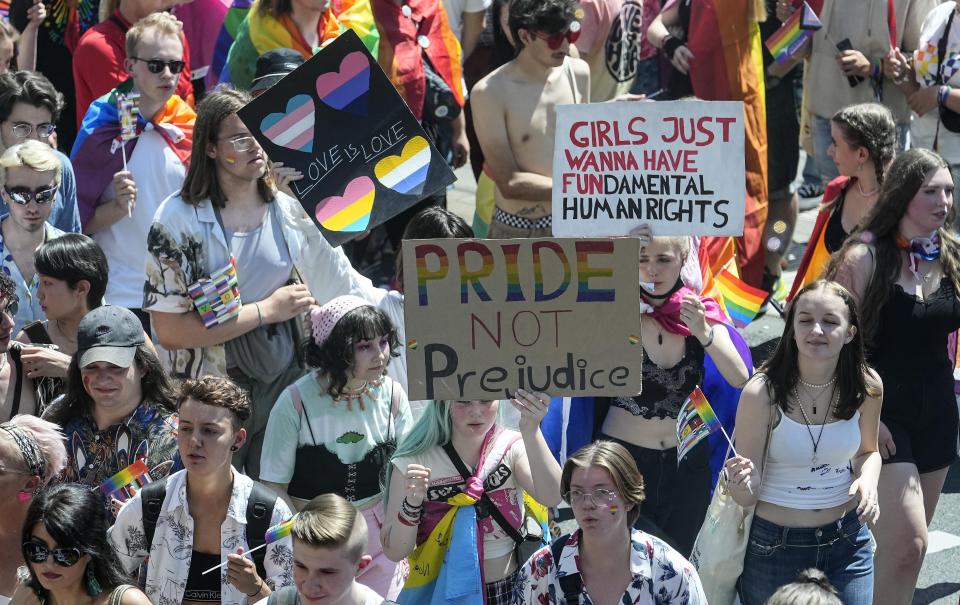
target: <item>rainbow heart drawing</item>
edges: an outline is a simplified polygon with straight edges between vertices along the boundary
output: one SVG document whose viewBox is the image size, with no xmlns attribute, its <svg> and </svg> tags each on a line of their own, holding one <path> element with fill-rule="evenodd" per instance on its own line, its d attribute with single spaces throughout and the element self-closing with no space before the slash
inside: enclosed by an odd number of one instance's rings
<svg viewBox="0 0 960 605">
<path fill-rule="evenodd" d="M 303 94 L 291 97 L 287 103 L 285 113 L 272 113 L 263 118 L 260 125 L 261 132 L 276 145 L 307 153 L 312 151 L 314 135 L 315 113 L 314 100 L 308 95 Z"/>
<path fill-rule="evenodd" d="M 366 176 L 360 176 L 349 182 L 346 187 L 342 196 L 331 196 L 321 200 L 315 210 L 316 219 L 326 230 L 341 232 L 360 232 L 365 230 L 369 222 L 375 198 L 375 186 L 373 180 Z"/>
<path fill-rule="evenodd" d="M 316 81 L 316 89 L 320 99 L 326 104 L 336 109 L 364 116 L 367 114 L 370 73 L 370 66 L 369 61 L 364 53 L 359 50 L 346 55 L 341 62 L 339 71 L 321 74 Z"/>
<path fill-rule="evenodd" d="M 426 139 L 416 135 L 405 144 L 400 155 L 387 156 L 375 164 L 374 172 L 377 178 L 384 186 L 400 193 L 416 195 L 421 192 L 425 184 L 431 160 L 431 149 Z"/>
</svg>

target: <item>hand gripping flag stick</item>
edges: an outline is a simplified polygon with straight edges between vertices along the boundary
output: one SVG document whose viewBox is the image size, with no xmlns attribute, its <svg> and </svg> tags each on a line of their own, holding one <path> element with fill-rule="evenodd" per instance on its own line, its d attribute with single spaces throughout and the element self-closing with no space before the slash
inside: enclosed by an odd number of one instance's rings
<svg viewBox="0 0 960 605">
<path fill-rule="evenodd" d="M 292 526 L 298 515 L 294 515 L 292 518 L 285 522 L 279 524 L 268 529 L 265 535 L 265 543 L 241 554 L 241 556 L 246 556 L 275 542 L 291 535 L 292 530 Z M 229 562 L 225 562 L 203 571 L 201 575 L 205 575 L 208 573 L 225 566 Z"/>
<path fill-rule="evenodd" d="M 125 143 L 137 137 L 136 133 L 137 117 L 139 114 L 139 109 L 138 105 L 139 97 L 139 93 L 132 93 L 128 95 L 120 94 L 117 95 L 117 102 L 119 118 L 121 129 L 121 150 L 123 162 L 123 169 L 127 172 L 127 159 L 125 149 Z M 128 217 L 132 217 L 132 205 L 128 203 L 127 213 Z"/>
</svg>

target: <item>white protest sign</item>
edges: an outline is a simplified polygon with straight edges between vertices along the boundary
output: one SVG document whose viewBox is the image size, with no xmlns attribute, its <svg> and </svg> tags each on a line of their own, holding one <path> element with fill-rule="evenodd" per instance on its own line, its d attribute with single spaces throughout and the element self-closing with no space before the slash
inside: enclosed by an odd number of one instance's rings
<svg viewBox="0 0 960 605">
<path fill-rule="evenodd" d="M 742 235 L 746 199 L 743 102 L 680 101 L 674 102 L 630 102 L 567 105 L 558 107 L 553 172 L 553 236 L 561 237 L 625 236 L 637 225 L 648 222 L 656 235 Z"/>
</svg>

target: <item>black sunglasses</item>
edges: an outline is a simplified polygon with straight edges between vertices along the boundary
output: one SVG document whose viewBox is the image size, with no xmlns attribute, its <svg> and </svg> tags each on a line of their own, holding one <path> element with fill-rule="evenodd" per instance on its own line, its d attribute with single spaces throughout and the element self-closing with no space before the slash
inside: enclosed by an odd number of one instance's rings
<svg viewBox="0 0 960 605">
<path fill-rule="evenodd" d="M 179 74 L 185 66 L 185 62 L 181 60 L 164 61 L 159 59 L 144 59 L 137 57 L 130 57 L 135 61 L 141 61 L 147 64 L 148 69 L 151 73 L 158 74 L 162 73 L 165 67 L 169 69 L 172 74 Z"/>
<path fill-rule="evenodd" d="M 54 199 L 57 191 L 57 187 L 52 187 L 44 189 L 32 190 L 25 187 L 8 187 L 4 186 L 4 189 L 10 197 L 13 202 L 19 205 L 24 206 L 35 200 L 37 204 L 42 205 L 49 203 Z"/>
<path fill-rule="evenodd" d="M 47 561 L 51 554 L 56 564 L 63 567 L 70 567 L 76 564 L 82 556 L 81 550 L 74 548 L 63 548 L 49 549 L 47 545 L 41 542 L 35 541 L 29 541 L 22 544 L 23 555 L 26 561 L 37 564 Z"/>
</svg>

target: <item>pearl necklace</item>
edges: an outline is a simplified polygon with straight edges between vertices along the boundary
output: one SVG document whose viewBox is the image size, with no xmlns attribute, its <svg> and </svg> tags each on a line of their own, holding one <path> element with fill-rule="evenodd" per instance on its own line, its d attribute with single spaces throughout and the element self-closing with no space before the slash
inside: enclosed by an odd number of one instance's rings
<svg viewBox="0 0 960 605">
<path fill-rule="evenodd" d="M 835 383 L 837 379 L 836 373 L 828 382 L 821 384 L 815 384 L 806 382 L 802 378 L 798 376 L 798 381 L 804 386 L 811 389 L 822 389 Z"/>
</svg>

